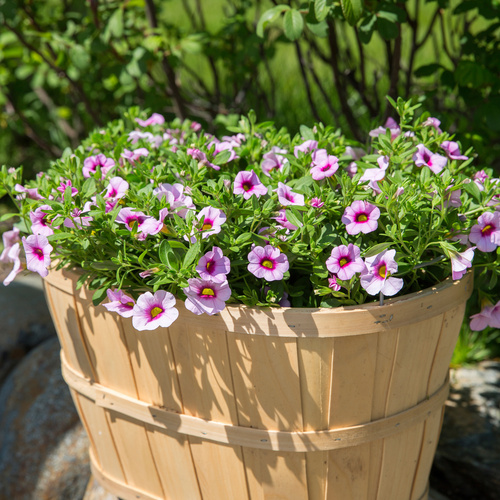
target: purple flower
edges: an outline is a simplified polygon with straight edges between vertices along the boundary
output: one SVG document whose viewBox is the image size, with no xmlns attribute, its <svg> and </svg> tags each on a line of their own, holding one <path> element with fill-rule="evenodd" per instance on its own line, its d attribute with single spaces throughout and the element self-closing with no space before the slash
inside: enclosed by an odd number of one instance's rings
<svg viewBox="0 0 500 500">
<path fill-rule="evenodd" d="M 149 330 L 153 330 L 159 327 L 167 328 L 176 320 L 179 314 L 178 310 L 174 307 L 176 302 L 175 297 L 169 292 L 159 290 L 153 294 L 150 292 L 146 292 L 139 297 L 132 311 L 132 321 L 134 328 L 140 331 Z"/>
<path fill-rule="evenodd" d="M 356 163 L 355 162 L 351 162 L 345 169 L 345 170 L 350 178 L 352 178 L 356 175 L 358 168 Z"/>
<path fill-rule="evenodd" d="M 438 119 L 433 117 L 429 117 L 426 121 L 421 124 L 424 126 L 430 126 L 434 128 L 439 135 L 440 133 L 441 135 L 442 131 L 439 127 L 441 123 Z"/>
<path fill-rule="evenodd" d="M 324 206 L 324 203 L 320 198 L 316 197 L 315 197 L 310 200 L 310 206 L 314 207 L 315 208 L 320 208 Z"/>
<path fill-rule="evenodd" d="M 48 267 L 51 263 L 50 253 L 52 252 L 53 248 L 49 243 L 46 236 L 40 235 L 30 235 L 30 236 L 22 238 L 22 241 L 26 256 L 27 265 L 27 269 L 34 272 L 37 272 L 40 276 L 45 277 L 48 275 Z"/>
<path fill-rule="evenodd" d="M 385 178 L 386 171 L 389 165 L 389 157 L 385 156 L 380 156 L 377 160 L 378 165 L 379 163 L 379 168 L 366 169 L 359 181 L 362 182 L 369 181 L 369 187 L 373 189 L 377 194 L 381 192 L 380 188 L 378 186 L 377 182 Z"/>
<path fill-rule="evenodd" d="M 74 187 L 72 185 L 72 181 L 70 180 L 65 180 L 61 179 L 61 183 L 59 187 L 55 188 L 64 195 L 66 188 L 69 187 L 71 188 L 71 195 L 72 197 L 76 196 L 77 193 L 78 195 L 78 190 Z"/>
<path fill-rule="evenodd" d="M 205 165 L 210 167 L 214 169 L 215 170 L 220 170 L 220 166 L 214 164 L 209 161 L 208 160 L 206 154 L 200 150 L 195 148 L 188 148 L 186 152 L 187 154 L 196 160 L 197 160 L 200 167 Z"/>
<path fill-rule="evenodd" d="M 385 134 L 387 129 L 389 129 L 391 134 L 391 140 L 393 140 L 400 135 L 401 131 L 400 127 L 392 117 L 388 117 L 386 121 L 384 126 L 380 126 L 377 128 L 369 132 L 369 137 L 376 137 L 381 134 Z"/>
<path fill-rule="evenodd" d="M 298 159 L 299 151 L 305 154 L 312 152 L 316 150 L 318 146 L 318 142 L 314 140 L 307 140 L 301 144 L 294 147 L 294 154 Z"/>
<path fill-rule="evenodd" d="M 332 289 L 334 291 L 339 291 L 341 290 L 341 286 L 337 283 L 337 279 L 335 276 L 331 275 L 328 279 L 328 287 Z"/>
<path fill-rule="evenodd" d="M 267 189 L 260 181 L 258 177 L 252 169 L 251 171 L 240 171 L 236 176 L 234 183 L 233 194 L 243 194 L 244 199 L 247 200 L 253 195 L 254 195 L 258 198 L 263 195 L 267 195 Z"/>
<path fill-rule="evenodd" d="M 215 245 L 211 251 L 207 252 L 203 257 L 201 257 L 196 268 L 201 278 L 205 280 L 211 280 L 215 282 L 221 283 L 227 280 L 226 276 L 230 271 L 230 262 L 229 258 L 224 256 L 221 249 Z"/>
<path fill-rule="evenodd" d="M 277 146 L 273 146 L 270 152 L 263 154 L 263 160 L 261 166 L 263 172 L 266 176 L 270 177 L 271 171 L 275 170 L 282 171 L 284 164 L 288 163 L 288 159 L 281 155 L 289 153 L 286 149 L 281 149 Z"/>
<path fill-rule="evenodd" d="M 109 311 L 116 312 L 121 316 L 127 318 L 132 317 L 133 313 L 133 309 L 135 305 L 135 302 L 133 298 L 127 295 L 121 290 L 117 290 L 107 289 L 106 293 L 108 298 L 110 302 L 102 305 Z"/>
<path fill-rule="evenodd" d="M 500 244 L 500 212 L 486 212 L 478 217 L 477 224 L 472 227 L 469 236 L 469 241 L 477 246 L 478 249 L 483 252 L 493 252 Z"/>
<path fill-rule="evenodd" d="M 479 331 L 489 326 L 493 328 L 500 328 L 500 300 L 494 305 L 488 305 L 484 307 L 479 313 L 471 316 L 470 328 L 475 331 Z"/>
<path fill-rule="evenodd" d="M 90 216 L 82 216 L 83 213 L 90 211 L 91 203 L 87 202 L 84 206 L 84 210 L 79 210 L 78 208 L 74 208 L 71 213 L 71 218 L 66 218 L 63 224 L 64 227 L 81 229 L 90 225 L 90 223 L 94 218 Z"/>
<path fill-rule="evenodd" d="M 365 270 L 365 264 L 360 255 L 360 251 L 359 247 L 350 243 L 348 246 L 342 245 L 333 248 L 331 252 L 331 256 L 327 259 L 326 264 L 327 269 L 332 273 L 336 274 L 340 280 L 346 281 L 351 279 L 356 273 L 360 273 Z"/>
<path fill-rule="evenodd" d="M 221 225 L 226 222 L 226 217 L 225 213 L 221 210 L 214 208 L 210 206 L 207 206 L 200 211 L 197 215 L 197 220 L 201 222 L 202 238 L 206 238 L 211 235 L 219 233 L 221 230 Z"/>
<path fill-rule="evenodd" d="M 3 281 L 3 286 L 8 286 L 23 269 L 21 261 L 19 257 L 20 251 L 20 243 L 16 241 L 16 243 L 9 247 L 7 252 L 4 257 L 6 249 L 2 252 L 3 260 L 1 259 L 4 262 L 9 262 L 13 263 L 13 267 L 10 272 L 7 276 Z"/>
<path fill-rule="evenodd" d="M 347 233 L 351 235 L 355 235 L 361 232 L 366 234 L 376 230 L 378 228 L 378 224 L 377 220 L 380 216 L 380 210 L 375 206 L 367 202 L 360 200 L 355 200 L 350 206 L 346 208 L 341 220 L 346 226 Z"/>
<path fill-rule="evenodd" d="M 275 190 L 278 194 L 278 198 L 280 203 L 284 206 L 291 205 L 296 205 L 303 206 L 305 205 L 304 196 L 300 194 L 293 192 L 292 189 L 281 182 L 278 182 L 278 188 Z"/>
<path fill-rule="evenodd" d="M 107 157 L 103 154 L 96 154 L 98 155 L 88 157 L 84 161 L 84 165 L 82 169 L 83 175 L 86 178 L 88 178 L 97 171 L 97 167 L 101 167 L 102 178 L 104 178 L 109 171 L 116 165 L 113 159 Z"/>
<path fill-rule="evenodd" d="M 184 193 L 185 187 L 179 183 L 172 184 L 164 183 L 153 190 L 153 193 L 160 201 L 164 196 L 171 210 L 174 210 L 180 217 L 185 218 L 188 210 L 190 209 L 194 210 L 196 208 L 190 196 L 186 196 Z"/>
<path fill-rule="evenodd" d="M 226 150 L 230 152 L 230 156 L 227 162 L 230 162 L 238 157 L 232 147 L 239 145 L 237 143 L 224 141 L 218 141 L 212 140 L 206 147 L 210 150 L 214 145 L 215 147 L 214 151 L 212 156 L 216 156 L 219 153 Z"/>
<path fill-rule="evenodd" d="M 466 160 L 469 158 L 465 155 L 461 155 L 459 145 L 457 142 L 451 141 L 444 141 L 440 146 L 445 152 L 447 157 L 452 160 Z"/>
<path fill-rule="evenodd" d="M 165 122 L 165 118 L 161 115 L 157 113 L 153 113 L 150 117 L 145 120 L 144 120 L 137 118 L 135 120 L 136 122 L 143 127 L 145 127 L 156 124 L 162 124 Z"/>
<path fill-rule="evenodd" d="M 53 230 L 48 224 L 46 217 L 47 216 L 46 211 L 50 211 L 53 209 L 48 205 L 43 205 L 32 212 L 32 210 L 29 214 L 31 221 L 32 225 L 31 229 L 33 233 L 38 235 L 49 236 L 55 233 Z"/>
<path fill-rule="evenodd" d="M 106 192 L 104 195 L 104 199 L 109 199 L 116 200 L 120 199 L 124 197 L 129 187 L 129 183 L 120 177 L 114 177 L 109 180 L 109 184 L 106 188 Z"/>
<path fill-rule="evenodd" d="M 283 279 L 283 275 L 289 268 L 289 263 L 286 255 L 280 252 L 280 250 L 270 245 L 266 245 L 265 247 L 259 246 L 255 246 L 248 255 L 249 264 L 247 267 L 249 271 L 258 278 L 263 278 L 269 281 L 275 281 Z"/>
<path fill-rule="evenodd" d="M 120 210 L 119 214 L 116 218 L 116 222 L 125 225 L 131 232 L 136 225 L 137 229 L 137 238 L 141 241 L 146 239 L 147 235 L 154 235 L 161 231 L 163 227 L 163 223 L 150 216 L 145 215 L 143 212 L 127 207 Z"/>
<path fill-rule="evenodd" d="M 124 148 L 123 152 L 121 155 L 121 157 L 127 160 L 133 165 L 135 165 L 135 162 L 142 156 L 148 156 L 149 154 L 149 150 L 145 148 L 139 148 L 132 151 L 129 150 Z"/>
<path fill-rule="evenodd" d="M 452 275 L 452 279 L 455 280 L 461 279 L 466 272 L 468 268 L 471 268 L 474 255 L 474 251 L 476 247 L 472 247 L 462 252 L 453 252 L 450 257 L 451 257 Z"/>
<path fill-rule="evenodd" d="M 417 167 L 428 166 L 434 174 L 438 174 L 440 173 L 448 161 L 447 158 L 441 155 L 433 153 L 429 150 L 422 144 L 418 144 L 417 147 L 417 152 L 413 156 L 413 160 Z"/>
<path fill-rule="evenodd" d="M 278 224 L 280 226 L 287 229 L 292 230 L 296 230 L 297 228 L 296 226 L 289 222 L 286 216 L 286 211 L 285 209 L 281 209 L 280 211 L 279 209 L 279 216 L 277 217 L 273 217 L 273 218 Z"/>
<path fill-rule="evenodd" d="M 327 177 L 329 177 L 335 174 L 339 167 L 338 162 L 338 158 L 332 155 L 328 155 L 326 149 L 321 149 L 314 152 L 312 156 L 312 160 L 310 172 L 314 180 L 321 180 Z"/>
<path fill-rule="evenodd" d="M 38 192 L 38 188 L 27 188 L 17 183 L 14 187 L 15 192 L 21 193 L 23 193 L 19 195 L 18 194 L 17 199 L 22 199 L 27 198 L 35 200 L 42 200 L 43 198 Z"/>
<path fill-rule="evenodd" d="M 361 272 L 360 281 L 363 288 L 371 295 L 377 295 L 379 292 L 386 296 L 392 296 L 398 293 L 403 286 L 404 283 L 402 279 L 390 276 L 398 270 L 398 266 L 394 258 L 395 254 L 395 250 L 386 250 L 373 257 L 365 258 L 366 269 Z"/>
<path fill-rule="evenodd" d="M 20 236 L 20 232 L 18 228 L 14 227 L 13 229 L 5 232 L 2 235 L 3 244 L 4 248 L 0 256 L 0 262 L 6 263 L 11 261 L 8 257 L 8 254 L 10 250 L 15 244 L 20 242 L 21 240 Z"/>
<path fill-rule="evenodd" d="M 186 308 L 195 314 L 199 315 L 205 313 L 209 315 L 213 315 L 218 313 L 224 309 L 226 305 L 225 302 L 231 297 L 231 292 L 227 280 L 221 283 L 206 279 L 192 278 L 188 280 L 189 286 L 183 289 L 187 297 L 185 303 Z"/>
<path fill-rule="evenodd" d="M 190 127 L 193 131 L 198 132 L 202 127 L 200 123 L 193 121 L 190 126 Z"/>
<path fill-rule="evenodd" d="M 360 160 L 364 155 L 365 157 L 366 153 L 364 149 L 357 147 L 346 146 L 344 155 L 350 157 L 354 160 Z"/>
</svg>

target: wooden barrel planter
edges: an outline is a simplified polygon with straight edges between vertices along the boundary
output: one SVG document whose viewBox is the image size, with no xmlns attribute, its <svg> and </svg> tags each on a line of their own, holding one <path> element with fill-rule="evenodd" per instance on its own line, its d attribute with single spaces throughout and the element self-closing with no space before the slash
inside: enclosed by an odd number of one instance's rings
<svg viewBox="0 0 500 500">
<path fill-rule="evenodd" d="M 45 281 L 46 296 L 62 346 L 62 370 L 91 443 L 90 452 L 93 474 L 107 490 L 123 499 L 174 500 L 427 500 L 428 478 L 439 435 L 448 387 L 448 367 L 464 314 L 465 303 L 472 290 L 471 274 L 456 282 L 449 281 L 425 291 L 387 301 L 383 306 L 373 305 L 322 310 L 281 308 L 265 309 L 229 306 L 218 316 L 194 316 L 178 301 L 180 316 L 170 328 L 137 333 L 129 320 L 92 305 L 90 293 L 83 288 L 75 292 L 76 274 L 66 271 L 51 271 Z"/>
</svg>

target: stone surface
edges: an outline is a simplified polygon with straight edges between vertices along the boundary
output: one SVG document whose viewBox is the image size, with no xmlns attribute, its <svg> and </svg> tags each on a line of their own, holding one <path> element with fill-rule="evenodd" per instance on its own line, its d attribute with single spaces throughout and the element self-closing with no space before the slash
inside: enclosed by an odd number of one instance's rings
<svg viewBox="0 0 500 500">
<path fill-rule="evenodd" d="M 500 362 L 489 361 L 480 363 L 476 368 L 460 368 L 451 372 L 452 390 L 447 405 L 442 431 L 431 475 L 431 483 L 434 489 L 454 500 L 498 500 L 500 489 Z"/>
<path fill-rule="evenodd" d="M 0 485 L 0 499 L 33 500 L 77 500 L 83 497 L 90 473 L 88 454 L 88 441 L 79 420 L 68 389 L 61 376 L 59 354 L 59 345 L 56 337 L 45 341 L 29 353 L 15 368 L 9 375 L 0 389 Z"/>
<path fill-rule="evenodd" d="M 15 281 L 6 287 L 0 282 L 0 309 L 2 313 L 2 319 L 0 323 L 0 383 L 20 360 L 33 348 L 49 337 L 55 336 L 55 332 L 45 300 L 42 285 L 42 279 L 36 274 L 31 273 L 18 276 Z M 0 263 L 0 276 L 5 266 Z"/>
</svg>

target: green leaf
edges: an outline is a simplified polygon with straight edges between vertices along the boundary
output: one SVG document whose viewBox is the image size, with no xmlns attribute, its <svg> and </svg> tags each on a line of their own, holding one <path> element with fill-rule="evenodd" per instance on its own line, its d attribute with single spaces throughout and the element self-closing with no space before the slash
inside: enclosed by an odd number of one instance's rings
<svg viewBox="0 0 500 500">
<path fill-rule="evenodd" d="M 315 138 L 315 136 L 313 130 L 305 125 L 300 125 L 300 133 L 302 137 L 306 140 L 314 140 Z"/>
<path fill-rule="evenodd" d="M 170 245 L 168 240 L 164 240 L 161 244 L 159 250 L 159 254 L 160 260 L 163 264 L 172 269 L 178 269 L 178 264 L 179 264 L 177 256 L 173 249 Z"/>
<path fill-rule="evenodd" d="M 106 286 L 95 291 L 93 295 L 92 301 L 94 306 L 98 306 L 106 297 Z"/>
<path fill-rule="evenodd" d="M 111 35 L 117 38 L 122 37 L 123 33 L 124 21 L 123 10 L 120 6 L 120 8 L 116 9 L 114 13 L 111 16 L 108 22 L 108 29 Z"/>
<path fill-rule="evenodd" d="M 302 221 L 297 216 L 292 210 L 291 208 L 286 208 L 286 216 L 288 221 L 292 224 L 297 227 L 302 227 L 303 225 Z"/>
<path fill-rule="evenodd" d="M 463 60 L 459 62 L 455 71 L 455 81 L 461 86 L 469 86 L 473 88 L 478 88 L 492 81 L 493 77 L 492 73 L 490 71 L 474 61 Z"/>
<path fill-rule="evenodd" d="M 182 268 L 188 268 L 200 253 L 200 242 L 197 241 L 196 243 L 192 245 L 186 253 L 184 257 Z"/>
<path fill-rule="evenodd" d="M 231 151 L 227 150 L 223 150 L 216 155 L 212 162 L 216 165 L 219 165 L 227 163 L 231 155 Z"/>
<path fill-rule="evenodd" d="M 359 34 L 361 42 L 367 45 L 370 41 L 376 25 L 377 18 L 375 14 L 373 14 L 364 18 L 359 28 Z"/>
<path fill-rule="evenodd" d="M 277 19 L 281 13 L 290 9 L 289 5 L 278 5 L 263 13 L 261 17 L 258 22 L 256 30 L 257 35 L 262 38 L 264 37 L 264 30 L 267 25 Z"/>
<path fill-rule="evenodd" d="M 299 11 L 293 9 L 286 11 L 284 18 L 284 31 L 285 35 L 289 40 L 294 41 L 298 39 L 301 35 L 304 27 L 304 21 L 302 16 Z"/>
<path fill-rule="evenodd" d="M 83 46 L 79 45 L 73 45 L 69 51 L 69 56 L 71 60 L 75 67 L 81 70 L 85 70 L 89 67 L 91 60 L 89 53 L 85 50 Z"/>
<path fill-rule="evenodd" d="M 323 21 L 319 23 L 306 23 L 307 28 L 316 36 L 321 38 L 325 38 L 327 36 L 328 32 L 328 25 L 326 21 Z"/>
<path fill-rule="evenodd" d="M 377 17 L 377 27 L 380 34 L 385 40 L 389 40 L 397 38 L 399 33 L 398 25 L 395 23 L 383 18 Z"/>
<path fill-rule="evenodd" d="M 386 242 L 378 244 L 377 244 L 372 247 L 365 253 L 363 257 L 366 258 L 372 257 L 377 255 L 382 252 L 388 248 L 392 245 L 392 242 Z"/>
<path fill-rule="evenodd" d="M 318 22 L 320 22 L 324 20 L 328 14 L 327 0 L 315 0 L 314 5 L 314 13 L 316 18 Z"/>
<path fill-rule="evenodd" d="M 364 10 L 363 0 L 341 0 L 341 5 L 344 16 L 348 23 L 353 26 L 358 22 L 362 15 Z"/>
<path fill-rule="evenodd" d="M 8 220 L 15 217 L 19 215 L 20 214 L 12 213 L 5 213 L 7 214 L 3 214 L 0 218 L 0 222 L 2 222 L 6 220 Z"/>
<path fill-rule="evenodd" d="M 423 65 L 416 69 L 414 73 L 416 77 L 421 77 L 430 76 L 434 74 L 440 70 L 444 68 L 443 67 L 442 65 L 437 63 L 433 63 L 431 64 Z"/>
<path fill-rule="evenodd" d="M 470 183 L 463 185 L 464 190 L 474 198 L 477 202 L 481 202 L 481 193 L 478 186 L 475 182 L 470 182 Z"/>
</svg>

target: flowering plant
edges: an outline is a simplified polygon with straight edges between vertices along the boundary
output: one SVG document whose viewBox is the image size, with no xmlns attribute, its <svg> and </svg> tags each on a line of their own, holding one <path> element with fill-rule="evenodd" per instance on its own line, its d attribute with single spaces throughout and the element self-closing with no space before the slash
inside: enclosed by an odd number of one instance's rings
<svg viewBox="0 0 500 500">
<path fill-rule="evenodd" d="M 132 319 L 135 328 L 142 331 L 170 325 L 178 317 L 178 307 L 185 307 L 194 314 L 218 314 L 229 302 L 264 307 L 333 307 L 358 304 L 428 288 L 449 277 L 459 279 L 473 266 L 476 270 L 476 300 L 484 309 L 472 317 L 472 328 L 500 327 L 500 301 L 495 304 L 494 291 L 499 272 L 500 234 L 500 184 L 489 169 L 473 168 L 472 150 L 463 154 L 451 135 L 439 129 L 439 121 L 425 114 L 415 119 L 415 106 L 400 99 L 392 104 L 399 112 L 399 123 L 390 118 L 385 125 L 372 131 L 365 147 L 345 139 L 338 130 L 319 124 L 302 128 L 294 138 L 284 129 L 277 130 L 271 122 L 257 123 L 253 113 L 228 130 L 235 135 L 218 138 L 203 132 L 198 122 L 173 120 L 169 125 L 159 113 L 145 119 L 138 109 L 130 109 L 122 119 L 94 132 L 73 152 L 69 151 L 25 187 L 21 184 L 21 170 L 2 168 L 0 190 L 9 194 L 19 208 L 19 223 L 3 235 L 4 247 L 0 260 L 14 264 L 3 284 L 9 284 L 24 267 L 45 277 L 52 266 L 81 269 L 80 287 L 86 281 L 96 305 L 103 301 L 108 310 Z"/>
</svg>

